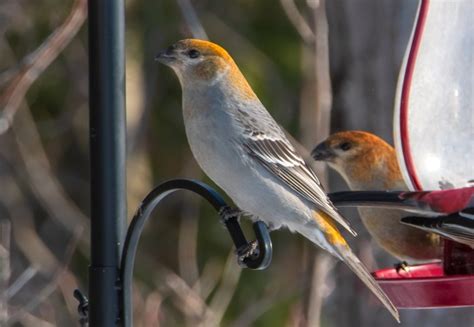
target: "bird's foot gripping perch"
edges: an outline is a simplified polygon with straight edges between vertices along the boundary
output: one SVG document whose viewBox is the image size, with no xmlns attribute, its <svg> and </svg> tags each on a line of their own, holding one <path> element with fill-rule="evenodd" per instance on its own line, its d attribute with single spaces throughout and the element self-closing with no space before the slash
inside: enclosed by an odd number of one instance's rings
<svg viewBox="0 0 474 327">
<path fill-rule="evenodd" d="M 395 270 L 396 268 L 397 273 L 400 273 L 401 269 L 402 270 L 407 273 L 410 271 L 410 268 L 407 262 L 405 260 L 394 265 Z"/>
<path fill-rule="evenodd" d="M 241 210 L 227 206 L 222 206 L 218 212 L 220 217 L 229 232 L 235 246 L 238 262 L 241 267 L 255 269 L 259 270 L 264 269 L 270 264 L 272 255 L 272 246 L 268 228 L 264 223 L 260 221 L 254 222 L 253 227 L 255 234 L 256 240 L 248 242 L 239 224 L 238 219 L 244 214 Z"/>
<path fill-rule="evenodd" d="M 223 222 L 227 222 L 230 219 L 234 219 L 234 218 L 238 220 L 242 215 L 243 214 L 241 210 L 236 208 L 233 208 L 229 206 L 225 206 L 221 208 L 218 213 L 219 215 L 223 221 Z"/>
<path fill-rule="evenodd" d="M 243 267 L 247 267 L 247 264 L 244 262 L 249 259 L 251 260 L 255 260 L 259 257 L 260 253 L 258 241 L 256 240 L 249 242 L 248 244 L 241 247 L 236 250 L 238 258 L 238 264 Z"/>
</svg>

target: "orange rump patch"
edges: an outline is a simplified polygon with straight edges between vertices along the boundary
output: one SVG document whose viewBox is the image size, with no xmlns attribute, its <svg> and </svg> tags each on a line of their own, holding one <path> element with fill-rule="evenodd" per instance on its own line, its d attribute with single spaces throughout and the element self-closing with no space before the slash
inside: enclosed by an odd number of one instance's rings
<svg viewBox="0 0 474 327">
<path fill-rule="evenodd" d="M 338 245 L 342 245 L 347 246 L 347 243 L 335 225 L 331 217 L 325 213 L 321 211 L 314 211 L 314 218 L 320 227 L 323 232 L 326 236 L 331 244 Z"/>
</svg>

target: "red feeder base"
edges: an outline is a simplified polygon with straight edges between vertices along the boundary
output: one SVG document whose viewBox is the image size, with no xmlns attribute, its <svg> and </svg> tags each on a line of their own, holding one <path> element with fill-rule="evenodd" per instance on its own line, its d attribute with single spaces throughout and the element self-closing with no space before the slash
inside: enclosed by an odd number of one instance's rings
<svg viewBox="0 0 474 327">
<path fill-rule="evenodd" d="M 373 273 L 378 282 L 397 308 L 427 309 L 431 308 L 454 307 L 474 306 L 474 275 L 472 270 L 474 261 L 474 251 L 471 249 L 453 242 L 446 242 L 445 249 L 445 258 L 444 263 L 433 263 L 421 265 L 409 266 L 408 271 L 393 269 L 385 269 L 379 270 Z"/>
<path fill-rule="evenodd" d="M 381 286 L 397 308 L 405 308 L 422 309 L 446 307 L 453 307 L 474 306 L 474 275 L 444 275 L 442 263 L 413 266 L 409 267 L 409 272 L 401 271 L 399 272 L 395 269 L 387 269 L 376 271 L 374 275 Z"/>
</svg>

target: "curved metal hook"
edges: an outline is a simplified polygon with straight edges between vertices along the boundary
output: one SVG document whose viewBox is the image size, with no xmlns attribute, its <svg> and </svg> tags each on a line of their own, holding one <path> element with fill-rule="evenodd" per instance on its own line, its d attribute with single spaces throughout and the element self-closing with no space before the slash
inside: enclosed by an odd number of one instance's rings
<svg viewBox="0 0 474 327">
<path fill-rule="evenodd" d="M 138 244 L 144 225 L 159 202 L 168 195 L 179 190 L 189 190 L 201 196 L 209 202 L 220 215 L 231 236 L 237 250 L 247 248 L 253 244 L 247 241 L 239 224 L 237 216 L 224 218 L 222 214 L 225 208 L 229 208 L 221 196 L 212 188 L 206 184 L 196 180 L 180 179 L 176 179 L 162 183 L 148 194 L 139 207 L 128 229 L 121 258 L 120 275 L 119 283 L 122 290 L 121 296 L 122 300 L 124 325 L 131 326 L 133 319 L 131 292 L 132 292 L 132 278 L 136 252 Z M 253 228 L 256 235 L 258 247 L 253 255 L 247 256 L 238 262 L 240 265 L 252 269 L 260 270 L 268 267 L 271 261 L 272 255 L 272 245 L 271 240 L 267 226 L 262 222 L 257 222 L 253 224 Z"/>
</svg>

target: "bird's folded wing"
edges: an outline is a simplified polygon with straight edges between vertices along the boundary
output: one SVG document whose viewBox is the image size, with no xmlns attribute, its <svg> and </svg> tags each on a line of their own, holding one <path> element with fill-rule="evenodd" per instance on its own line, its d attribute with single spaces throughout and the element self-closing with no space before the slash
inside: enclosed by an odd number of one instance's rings
<svg viewBox="0 0 474 327">
<path fill-rule="evenodd" d="M 292 145 L 284 139 L 268 137 L 261 133 L 247 136 L 244 145 L 250 155 L 258 160 L 262 165 L 286 184 L 295 192 L 309 201 L 315 204 L 317 208 L 325 212 L 355 236 L 356 234 L 349 224 L 337 211 L 323 190 L 320 182 L 314 173 L 300 156 L 296 152 Z"/>
<path fill-rule="evenodd" d="M 439 234 L 448 238 L 467 245 L 474 247 L 474 236 L 471 231 L 460 229 L 459 226 L 453 226 L 443 225 L 443 228 L 438 229 Z"/>
<path fill-rule="evenodd" d="M 451 215 L 452 216 L 435 217 L 437 218 L 429 217 L 406 217 L 401 220 L 401 222 L 406 224 L 429 232 L 433 232 L 455 241 L 474 247 L 474 219 L 460 215 L 461 216 Z"/>
<path fill-rule="evenodd" d="M 474 247 L 474 219 L 461 216 L 462 217 L 450 217 L 448 216 L 439 222 L 436 227 L 441 234 L 445 235 L 450 236 L 454 239 Z"/>
</svg>

